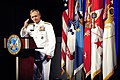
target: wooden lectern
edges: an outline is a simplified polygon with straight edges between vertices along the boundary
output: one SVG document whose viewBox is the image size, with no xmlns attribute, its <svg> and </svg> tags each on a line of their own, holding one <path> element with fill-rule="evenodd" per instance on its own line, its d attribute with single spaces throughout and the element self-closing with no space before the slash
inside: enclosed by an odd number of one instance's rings
<svg viewBox="0 0 120 80">
<path fill-rule="evenodd" d="M 33 80 L 33 75 L 34 61 L 34 49 L 37 48 L 35 43 L 33 39 L 34 38 L 22 37 L 24 38 L 20 38 L 21 44 L 21 48 L 19 52 L 16 56 L 16 80 Z M 7 47 L 8 38 L 4 38 L 4 48 L 8 48 Z"/>
<path fill-rule="evenodd" d="M 21 50 L 19 54 L 19 78 L 18 76 L 19 80 L 33 80 L 33 75 L 34 61 L 34 49 L 37 48 L 33 39 L 31 38 L 21 38 L 21 42 L 22 46 L 21 44 Z"/>
</svg>

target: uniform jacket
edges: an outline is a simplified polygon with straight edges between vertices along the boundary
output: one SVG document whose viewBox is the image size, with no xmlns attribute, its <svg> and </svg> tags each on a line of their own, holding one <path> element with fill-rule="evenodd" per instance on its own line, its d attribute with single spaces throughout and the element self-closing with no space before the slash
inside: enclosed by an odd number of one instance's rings
<svg viewBox="0 0 120 80">
<path fill-rule="evenodd" d="M 34 23 L 29 24 L 27 28 L 23 29 L 23 27 L 20 32 L 21 37 L 29 37 L 27 36 L 33 37 L 33 38 L 35 42 L 37 47 L 40 48 L 44 48 L 42 49 L 35 49 L 36 51 L 40 51 L 42 53 L 46 55 L 48 55 L 52 57 L 54 56 L 54 53 L 56 41 L 55 35 L 52 24 L 48 22 L 45 22 L 41 20 L 38 24 Z"/>
</svg>

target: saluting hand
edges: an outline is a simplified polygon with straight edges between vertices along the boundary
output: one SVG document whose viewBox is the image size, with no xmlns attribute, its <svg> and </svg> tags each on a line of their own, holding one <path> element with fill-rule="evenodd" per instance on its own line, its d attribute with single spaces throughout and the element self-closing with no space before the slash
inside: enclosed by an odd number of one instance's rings
<svg viewBox="0 0 120 80">
<path fill-rule="evenodd" d="M 28 25 L 28 23 L 29 19 L 27 19 L 24 23 L 24 27 L 25 29 Z"/>
</svg>

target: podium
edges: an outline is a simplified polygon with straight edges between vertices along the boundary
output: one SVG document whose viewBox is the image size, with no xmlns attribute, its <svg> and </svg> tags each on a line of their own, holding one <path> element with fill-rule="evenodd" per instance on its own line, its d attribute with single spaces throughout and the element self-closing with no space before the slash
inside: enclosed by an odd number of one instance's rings
<svg viewBox="0 0 120 80">
<path fill-rule="evenodd" d="M 20 53 L 18 54 L 19 56 L 19 77 L 18 75 L 19 80 L 33 80 L 33 75 L 34 61 L 34 49 L 37 48 L 35 44 L 33 39 L 31 38 L 21 38 L 21 45 L 22 43 Z"/>
<path fill-rule="evenodd" d="M 9 46 L 11 50 L 11 45 L 16 45 L 14 46 L 18 45 L 20 47 L 17 47 L 13 48 L 13 51 L 10 51 L 10 54 L 11 53 L 16 56 L 16 80 L 33 80 L 33 75 L 34 61 L 34 49 L 37 48 L 37 47 L 33 39 L 34 38 L 26 37 L 22 37 L 20 38 L 16 35 L 12 35 L 8 38 L 4 38 L 4 48 L 8 49 L 9 52 L 9 50 Z M 18 52 L 15 52 L 15 50 L 18 50 Z M 14 40 L 14 37 L 16 39 Z M 11 40 L 13 40 L 13 41 L 9 41 Z M 15 41 L 15 40 L 19 40 L 17 41 Z M 12 38 L 13 38 L 13 39 L 10 39 Z"/>
</svg>

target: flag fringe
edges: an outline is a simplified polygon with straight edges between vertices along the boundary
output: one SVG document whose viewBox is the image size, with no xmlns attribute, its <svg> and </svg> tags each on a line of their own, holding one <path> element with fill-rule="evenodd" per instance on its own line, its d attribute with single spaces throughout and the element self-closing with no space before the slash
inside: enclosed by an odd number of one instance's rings
<svg viewBox="0 0 120 80">
<path fill-rule="evenodd" d="M 91 80 L 94 80 L 94 77 L 100 73 L 101 71 L 101 69 L 96 70 L 93 74 L 93 76 L 91 76 Z"/>
<path fill-rule="evenodd" d="M 103 79 L 103 80 L 107 80 L 114 74 L 114 70 L 118 67 L 116 65 L 109 74 L 104 78 Z"/>
<path fill-rule="evenodd" d="M 82 69 L 84 65 L 82 63 L 78 68 L 74 70 L 74 75 L 80 70 Z"/>
</svg>

